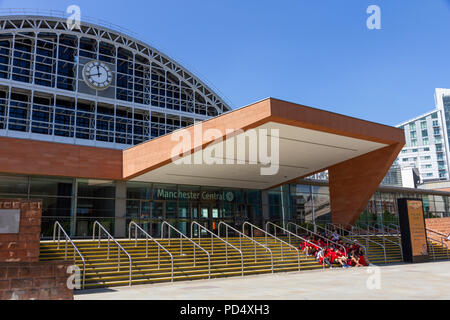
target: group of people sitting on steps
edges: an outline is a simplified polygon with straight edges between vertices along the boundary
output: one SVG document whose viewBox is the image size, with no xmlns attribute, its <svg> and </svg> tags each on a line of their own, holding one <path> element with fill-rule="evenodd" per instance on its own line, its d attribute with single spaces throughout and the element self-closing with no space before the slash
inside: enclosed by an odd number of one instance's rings
<svg viewBox="0 0 450 320">
<path fill-rule="evenodd" d="M 306 256 L 313 255 L 320 264 L 332 267 L 332 264 L 338 264 L 344 268 L 368 266 L 369 262 L 366 258 L 362 249 L 356 242 L 349 245 L 341 241 L 336 233 L 333 233 L 330 238 L 323 236 L 320 237 L 316 236 L 308 236 L 304 239 L 308 240 L 300 242 L 300 248 Z"/>
</svg>

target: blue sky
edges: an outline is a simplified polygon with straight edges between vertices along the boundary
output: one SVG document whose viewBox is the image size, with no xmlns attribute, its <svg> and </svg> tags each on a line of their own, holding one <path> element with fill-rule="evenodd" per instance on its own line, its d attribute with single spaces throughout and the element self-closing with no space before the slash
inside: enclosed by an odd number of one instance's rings
<svg viewBox="0 0 450 320">
<path fill-rule="evenodd" d="M 450 88 L 450 0 L 341 0 L 296 0 L 290 1 L 242 0 L 198 0 L 102 1 L 44 1 L 0 0 L 1 8 L 33 8 L 64 11 L 71 4 L 80 5 L 83 15 L 109 21 L 136 32 L 140 39 L 159 49 L 211 84 L 236 108 L 270 96 L 372 121 L 394 125 L 434 108 L 434 87 Z M 367 7 L 373 4 L 381 8 L 381 30 L 370 30 L 366 28 Z"/>
</svg>

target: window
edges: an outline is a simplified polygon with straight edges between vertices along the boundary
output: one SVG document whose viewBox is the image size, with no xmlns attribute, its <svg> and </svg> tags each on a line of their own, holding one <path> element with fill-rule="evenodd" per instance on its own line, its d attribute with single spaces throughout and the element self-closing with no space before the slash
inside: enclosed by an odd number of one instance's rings
<svg viewBox="0 0 450 320">
<path fill-rule="evenodd" d="M 430 151 L 430 148 L 426 147 L 428 148 L 424 148 L 423 151 Z M 428 140 L 428 139 L 427 138 L 427 140 Z"/>
<path fill-rule="evenodd" d="M 411 131 L 416 129 L 416 127 L 415 123 L 411 123 L 410 125 L 409 123 L 409 128 Z"/>
<path fill-rule="evenodd" d="M 421 129 L 427 129 L 427 124 L 424 120 L 424 122 L 421 122 Z"/>
<path fill-rule="evenodd" d="M 436 151 L 442 151 L 442 145 L 441 144 L 437 144 L 436 147 Z"/>
<path fill-rule="evenodd" d="M 427 138 L 423 138 L 423 145 L 428 145 L 429 143 L 429 139 Z"/>
<path fill-rule="evenodd" d="M 436 136 L 435 138 L 435 142 L 437 143 L 441 143 L 442 141 L 440 136 Z"/>
<path fill-rule="evenodd" d="M 418 149 L 412 149 L 412 152 L 418 152 Z"/>
<path fill-rule="evenodd" d="M 427 172 L 426 177 L 432 177 L 433 175 L 433 173 L 428 173 Z"/>
<path fill-rule="evenodd" d="M 417 146 L 417 141 L 418 140 L 415 139 L 411 140 L 411 146 Z"/>
<path fill-rule="evenodd" d="M 405 150 L 402 150 L 401 153 L 407 153 L 409 151 Z"/>
<path fill-rule="evenodd" d="M 408 158 L 403 158 L 402 160 L 403 162 L 407 162 L 408 160 Z"/>
<path fill-rule="evenodd" d="M 426 130 L 422 130 L 422 137 L 428 137 L 428 131 Z"/>
<path fill-rule="evenodd" d="M 411 131 L 410 134 L 411 138 L 413 139 L 417 138 L 417 134 L 416 131 Z"/>
<path fill-rule="evenodd" d="M 434 135 L 439 135 L 440 133 L 440 128 L 434 128 Z"/>
<path fill-rule="evenodd" d="M 439 124 L 438 120 L 433 120 L 433 127 L 438 127 L 439 125 Z"/>
<path fill-rule="evenodd" d="M 438 117 L 438 115 L 436 111 L 435 113 L 433 113 L 431 117 L 433 118 L 431 119 L 437 119 Z"/>
</svg>

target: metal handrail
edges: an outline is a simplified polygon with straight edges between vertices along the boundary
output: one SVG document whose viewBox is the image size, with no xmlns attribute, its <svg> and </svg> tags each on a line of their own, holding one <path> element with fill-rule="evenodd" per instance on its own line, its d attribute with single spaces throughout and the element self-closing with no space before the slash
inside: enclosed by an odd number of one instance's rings
<svg viewBox="0 0 450 320">
<path fill-rule="evenodd" d="M 255 258 L 255 262 L 257 262 L 256 246 L 258 245 L 261 246 L 269 252 L 271 256 L 271 265 L 272 273 L 274 272 L 273 255 L 273 253 L 271 249 L 249 237 L 223 221 L 220 221 L 218 225 L 218 234 L 220 237 L 220 228 L 223 224 L 225 226 L 226 238 L 228 241 L 228 229 L 232 229 L 235 232 L 239 234 L 240 238 L 240 248 L 242 251 L 242 237 L 246 238 L 255 244 L 254 250 Z"/>
<path fill-rule="evenodd" d="M 367 232 L 368 230 L 367 236 L 370 236 L 379 238 L 383 240 L 383 244 L 385 245 L 385 241 L 387 241 L 395 244 L 398 245 L 398 244 L 394 242 L 387 239 L 385 239 L 384 234 L 384 228 L 382 232 L 383 237 L 379 236 L 377 231 L 381 230 L 376 228 L 378 227 L 375 227 L 379 224 L 374 224 L 373 226 L 366 224 L 362 224 L 365 225 L 367 228 Z"/>
<path fill-rule="evenodd" d="M 276 232 L 277 228 L 288 234 L 289 240 L 288 239 L 290 245 L 290 236 L 292 235 L 312 245 L 317 247 L 321 250 L 325 249 L 321 246 L 310 241 L 309 241 L 302 237 L 296 234 L 295 234 L 284 228 L 275 224 L 275 223 L 269 221 L 267 222 L 266 223 L 266 231 L 269 232 L 269 228 L 268 228 L 271 224 L 274 228 L 274 236 L 276 236 Z M 325 267 L 325 264 L 322 264 L 324 270 Z"/>
<path fill-rule="evenodd" d="M 82 287 L 84 290 L 85 282 L 85 272 L 86 266 L 85 259 L 71 239 L 67 234 L 61 225 L 58 221 L 55 221 L 54 225 L 53 236 L 53 242 L 57 241 L 56 240 L 56 229 L 58 226 L 58 245 L 57 249 L 59 250 L 60 246 L 60 234 L 62 230 L 64 237 L 65 235 L 65 260 L 67 260 L 67 255 L 68 243 L 69 243 L 73 246 L 74 250 L 73 249 L 74 261 L 75 259 L 75 253 L 78 253 L 82 261 L 83 265 Z"/>
<path fill-rule="evenodd" d="M 283 253 L 283 243 L 297 251 L 299 270 L 300 272 L 301 267 L 300 256 L 300 252 L 298 248 L 282 240 L 277 237 L 258 227 L 254 225 L 247 221 L 245 221 L 242 226 L 242 232 L 245 233 L 245 227 L 246 225 L 250 226 L 251 234 L 252 239 L 253 237 L 253 230 L 256 229 L 260 231 L 265 234 L 265 242 L 267 247 L 267 237 L 268 235 L 280 242 L 281 252 L 281 256 L 282 260 L 284 260 Z"/>
<path fill-rule="evenodd" d="M 366 246 L 369 247 L 369 243 L 373 243 L 377 245 L 382 247 L 383 249 L 385 264 L 387 263 L 387 258 L 385 245 L 382 244 L 372 240 L 368 239 L 368 237 L 363 235 L 359 234 L 362 238 L 364 238 L 366 242 Z M 339 226 L 334 225 L 335 227 L 340 228 Z M 355 228 L 360 229 L 359 227 L 355 226 Z"/>
<path fill-rule="evenodd" d="M 432 229 L 426 228 L 426 230 L 442 236 L 446 239 L 448 238 L 448 235 L 447 235 L 443 233 Z"/>
<path fill-rule="evenodd" d="M 191 236 L 193 233 L 193 226 L 196 225 L 199 229 L 199 242 L 200 244 L 201 234 L 200 229 L 204 230 L 211 235 L 212 244 L 211 249 L 211 253 L 214 254 L 213 246 L 214 244 L 213 238 L 215 237 L 225 243 L 226 259 L 226 264 L 228 264 L 228 249 L 227 245 L 238 251 L 241 255 L 241 260 L 242 276 L 244 276 L 244 263 L 242 250 L 239 249 L 234 246 L 230 243 L 214 233 L 202 225 L 195 221 L 191 221 Z"/>
<path fill-rule="evenodd" d="M 99 246 L 100 248 L 101 232 L 102 231 L 108 236 L 107 245 L 107 259 L 109 259 L 109 255 L 110 241 L 111 239 L 118 247 L 118 271 L 120 271 L 120 251 L 122 250 L 127 256 L 129 260 L 129 286 L 133 285 L 132 284 L 132 259 L 131 257 L 125 249 L 119 244 L 115 238 L 111 236 L 109 232 L 97 221 L 95 221 L 93 227 L 93 240 L 95 240 L 95 230 L 97 225 L 99 227 L 98 238 Z"/>
<path fill-rule="evenodd" d="M 392 230 L 394 228 L 391 228 L 391 226 L 395 227 L 395 231 L 396 231 L 398 235 L 401 235 L 400 228 L 398 225 L 391 223 L 387 225 L 387 229 L 388 228 Z"/>
<path fill-rule="evenodd" d="M 182 238 L 186 239 L 193 244 L 194 262 L 194 268 L 196 265 L 196 252 L 195 248 L 197 247 L 204 252 L 205 252 L 208 258 L 208 277 L 210 280 L 211 274 L 211 261 L 209 252 L 202 247 L 198 244 L 193 241 L 181 232 L 166 221 L 161 222 L 161 237 L 164 238 L 164 226 L 167 226 L 167 228 L 173 230 L 179 234 L 180 234 L 180 252 L 182 255 Z M 169 246 L 170 244 L 170 232 L 168 232 L 169 240 Z"/>
<path fill-rule="evenodd" d="M 146 237 L 146 258 L 148 258 L 148 241 L 149 239 L 156 243 L 158 247 L 158 269 L 160 269 L 160 249 L 162 249 L 170 256 L 171 260 L 171 282 L 175 281 L 174 280 L 174 259 L 172 254 L 163 246 L 155 239 L 149 234 L 141 227 L 133 221 L 132 220 L 129 224 L 129 240 L 131 240 L 131 229 L 133 225 L 136 229 L 135 234 L 135 247 L 137 247 L 137 234 L 138 234 L 137 230 L 140 230 Z"/>
<path fill-rule="evenodd" d="M 442 233 L 431 229 L 427 229 L 426 227 L 427 237 L 428 238 L 435 241 L 440 242 L 443 247 L 445 246 L 446 247 L 446 251 L 447 259 L 449 259 L 449 251 L 448 246 L 446 242 L 444 242 L 444 238 L 447 242 L 447 237 L 440 237 L 440 240 L 438 240 L 434 238 L 427 234 L 429 233 L 427 232 L 431 232 L 441 236 L 445 234 Z M 432 245 L 433 252 L 433 256 L 434 254 L 434 247 Z"/>
<path fill-rule="evenodd" d="M 379 228 L 381 225 L 381 231 L 384 235 L 384 231 L 385 227 L 383 224 L 379 223 L 375 223 L 373 226 L 373 230 L 376 231 L 376 230 L 380 231 L 380 228 Z"/>
<path fill-rule="evenodd" d="M 431 240 L 429 239 L 433 239 L 427 236 L 427 245 L 431 246 L 433 260 L 436 260 L 436 258 L 433 244 Z"/>
<path fill-rule="evenodd" d="M 363 245 L 357 241 L 346 237 L 347 236 L 340 236 L 340 240 L 343 241 L 344 241 L 350 244 L 357 244 L 364 249 L 364 255 L 367 261 L 369 262 L 368 259 L 368 254 L 367 247 Z M 327 229 L 322 227 L 318 225 L 315 226 L 320 228 L 320 229 L 324 230 L 325 234 L 331 234 L 331 231 L 327 230 Z M 310 223 L 308 223 L 314 225 L 316 224 Z M 378 244 L 377 242 L 376 244 Z"/>
<path fill-rule="evenodd" d="M 296 224 L 292 222 L 288 222 L 287 225 L 288 228 L 291 225 L 295 226 L 295 231 L 296 235 L 298 232 L 298 228 L 302 229 L 317 237 L 319 237 L 325 240 L 327 244 L 328 247 L 329 245 L 329 243 L 339 246 L 344 250 L 345 255 L 347 255 L 347 249 L 342 245 L 323 236 L 318 233 L 314 232 L 313 231 L 301 226 Z"/>
<path fill-rule="evenodd" d="M 335 224 L 331 223 L 326 223 L 325 225 L 325 229 L 328 230 L 328 226 L 330 226 L 336 229 L 335 226 L 339 226 L 340 227 L 339 230 L 337 230 L 339 234 L 340 235 L 344 236 L 345 235 L 345 231 L 352 233 L 353 232 L 353 228 L 354 226 L 350 224 L 344 223 Z M 346 226 L 350 227 L 349 230 L 345 229 L 344 226 Z M 315 224 L 316 223 L 312 224 L 315 225 Z M 332 231 L 331 229 L 330 231 Z M 339 232 L 340 231 L 342 232 Z"/>
<path fill-rule="evenodd" d="M 381 224 L 377 223 L 373 225 L 375 226 L 374 227 L 380 226 L 383 228 L 381 229 L 382 233 L 384 246 L 386 241 L 394 244 L 400 248 L 400 252 L 403 259 L 403 250 L 401 241 L 401 237 L 400 237 L 397 235 L 392 234 L 386 230 L 385 226 Z M 386 238 L 386 236 L 388 236 L 397 237 L 399 241 L 398 243 L 389 239 Z M 379 238 L 380 236 L 379 237 L 376 233 L 375 236 Z"/>
</svg>

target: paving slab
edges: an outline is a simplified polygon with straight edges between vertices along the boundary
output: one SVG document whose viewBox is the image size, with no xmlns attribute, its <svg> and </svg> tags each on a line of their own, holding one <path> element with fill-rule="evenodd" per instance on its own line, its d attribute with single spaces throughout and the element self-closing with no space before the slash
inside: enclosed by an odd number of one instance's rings
<svg viewBox="0 0 450 320">
<path fill-rule="evenodd" d="M 363 299 L 380 300 L 400 300 L 423 299 L 428 300 L 443 299 L 450 300 L 450 262 L 432 262 L 419 264 L 404 264 L 359 268 L 306 271 L 213 279 L 144 285 L 76 291 L 75 300 L 213 300 L 323 300 L 359 300 Z"/>
</svg>

